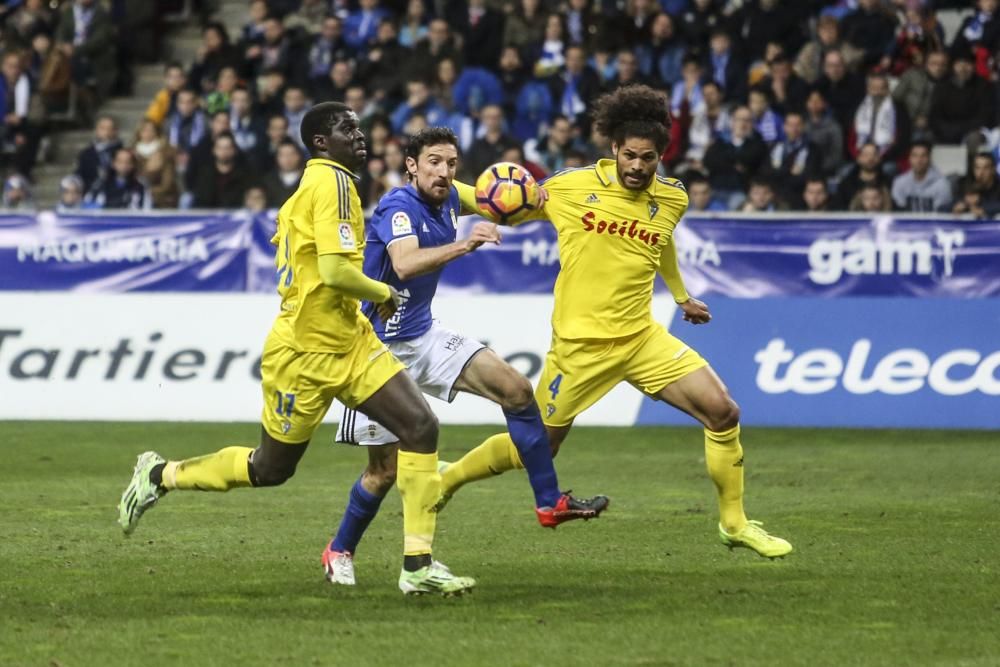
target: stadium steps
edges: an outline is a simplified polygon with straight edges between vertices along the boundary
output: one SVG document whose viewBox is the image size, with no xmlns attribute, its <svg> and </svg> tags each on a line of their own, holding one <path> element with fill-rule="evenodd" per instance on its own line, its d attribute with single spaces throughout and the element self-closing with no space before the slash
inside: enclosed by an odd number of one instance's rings
<svg viewBox="0 0 1000 667">
<path fill-rule="evenodd" d="M 935 167 L 943 174 L 950 176 L 954 175 L 965 176 L 967 169 L 967 151 L 965 145 L 961 144 L 935 144 L 933 149 L 932 160 Z"/>
</svg>

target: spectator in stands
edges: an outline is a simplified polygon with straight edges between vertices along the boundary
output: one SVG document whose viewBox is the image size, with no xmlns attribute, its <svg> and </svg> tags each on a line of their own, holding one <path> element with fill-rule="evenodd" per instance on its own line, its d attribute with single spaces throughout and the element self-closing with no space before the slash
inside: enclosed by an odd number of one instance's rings
<svg viewBox="0 0 1000 667">
<path fill-rule="evenodd" d="M 504 16 L 488 6 L 485 0 L 467 0 L 467 10 L 446 14 L 453 21 L 452 27 L 465 38 L 462 56 L 463 65 L 494 68 L 499 60 L 504 30 Z M 546 21 L 546 31 L 551 26 Z"/>
<path fill-rule="evenodd" d="M 698 56 L 694 54 L 687 54 L 682 61 L 681 78 L 674 83 L 671 92 L 671 112 L 675 117 L 680 118 L 695 114 L 703 105 L 703 83 L 714 83 L 718 89 L 722 91 L 722 86 L 712 79 L 704 81 L 702 68 Z"/>
<path fill-rule="evenodd" d="M 977 0 L 976 9 L 973 14 L 965 19 L 959 29 L 953 44 L 953 49 L 960 52 L 971 52 L 977 63 L 977 74 L 985 78 L 991 75 L 989 61 L 1000 47 L 1000 17 L 997 0 Z"/>
<path fill-rule="evenodd" d="M 892 199 L 896 209 L 911 212 L 940 212 L 950 210 L 952 201 L 951 187 L 946 178 L 939 173 L 931 164 L 931 146 L 929 142 L 920 141 L 912 143 L 909 153 L 909 171 L 899 175 L 893 181 L 891 191 Z"/>
<path fill-rule="evenodd" d="M 365 89 L 362 85 L 355 83 L 346 88 L 344 99 L 344 103 L 352 109 L 358 116 L 361 122 L 363 128 L 367 125 L 378 110 L 377 105 L 372 101 L 368 99 Z"/>
<path fill-rule="evenodd" d="M 517 142 L 505 132 L 503 125 L 504 121 L 501 108 L 496 105 L 488 105 L 481 110 L 480 115 L 481 127 L 476 139 L 471 146 L 462 164 L 463 172 L 466 178 L 474 179 L 483 170 L 492 163 L 497 162 L 505 149 Z"/>
<path fill-rule="evenodd" d="M 838 50 L 828 51 L 824 58 L 823 76 L 818 80 L 817 89 L 821 91 L 831 109 L 836 120 L 845 131 L 852 125 L 855 112 L 865 94 L 864 81 L 858 76 L 848 71 L 845 64 L 843 55 Z"/>
<path fill-rule="evenodd" d="M 897 76 L 912 68 L 923 66 L 929 53 L 942 50 L 944 46 L 944 36 L 943 29 L 930 8 L 922 4 L 920 0 L 910 0 L 906 4 L 902 13 L 902 19 L 892 51 L 892 63 L 889 70 L 893 75 Z"/>
<path fill-rule="evenodd" d="M 952 214 L 967 216 L 977 220 L 985 219 L 989 217 L 983 205 L 982 192 L 972 184 L 963 184 L 959 186 L 959 196 L 952 210 Z"/>
<path fill-rule="evenodd" d="M 6 19 L 2 19 L 4 29 L 3 40 L 9 48 L 28 49 L 34 36 L 40 33 L 51 34 L 55 24 L 55 17 L 44 0 L 26 0 L 23 4 L 11 13 Z M 8 8 L 17 3 L 7 2 Z"/>
<path fill-rule="evenodd" d="M 286 89 L 283 96 L 284 103 L 283 114 L 288 122 L 288 136 L 294 141 L 305 151 L 305 147 L 301 140 L 301 135 L 300 130 L 302 121 L 310 106 L 310 102 L 305 92 L 301 87 L 295 86 L 291 86 Z"/>
<path fill-rule="evenodd" d="M 250 77 L 255 78 L 271 71 L 280 71 L 288 80 L 297 82 L 308 75 L 307 67 L 304 63 L 305 58 L 295 40 L 286 32 L 283 21 L 275 16 L 268 16 L 264 22 L 263 41 L 259 44 L 253 44 L 244 50 L 244 65 Z"/>
<path fill-rule="evenodd" d="M 312 80 L 308 89 L 309 94 L 314 101 L 331 101 L 344 102 L 347 90 L 352 84 L 354 80 L 354 68 L 353 61 L 345 59 L 338 59 L 332 63 L 326 75 L 322 78 Z"/>
<path fill-rule="evenodd" d="M 520 146 L 515 144 L 511 146 L 502 153 L 501 157 L 501 161 L 518 164 L 525 168 L 536 180 L 540 181 L 549 175 L 541 165 L 525 157 L 524 149 Z"/>
<path fill-rule="evenodd" d="M 221 69 L 212 91 L 207 94 L 205 98 L 205 111 L 210 115 L 218 111 L 228 111 L 230 107 L 231 95 L 239 83 L 237 72 L 235 68 L 228 66 Z"/>
<path fill-rule="evenodd" d="M 437 18 L 429 21 L 427 38 L 417 44 L 408 60 L 406 75 L 411 77 L 425 74 L 430 71 L 435 71 L 439 62 L 447 58 L 459 64 L 461 55 L 455 45 L 455 40 L 451 33 L 450 25 L 442 18 Z"/>
<path fill-rule="evenodd" d="M 83 207 L 84 201 L 84 192 L 83 181 L 75 174 L 71 174 L 63 177 L 59 183 L 59 198 L 56 208 L 56 212 L 61 214 L 74 212 L 79 210 Z"/>
<path fill-rule="evenodd" d="M 353 53 L 343 35 L 343 28 L 342 21 L 334 16 L 329 16 L 323 19 L 321 31 L 313 39 L 306 58 L 308 73 L 309 86 L 312 91 L 318 86 L 323 87 L 332 76 L 332 69 L 335 63 L 340 62 L 350 65 L 350 59 Z M 333 98 L 322 98 L 330 102 Z"/>
<path fill-rule="evenodd" d="M 727 31 L 721 28 L 717 28 L 712 31 L 710 41 L 710 51 L 704 64 L 704 70 L 709 78 L 719 84 L 723 91 L 726 102 L 735 102 L 743 100 L 746 96 L 747 90 L 747 67 L 734 52 L 731 39 Z"/>
<path fill-rule="evenodd" d="M 676 33 L 674 21 L 670 14 L 664 12 L 656 14 L 651 23 L 651 34 L 649 39 L 635 46 L 642 76 L 655 83 L 658 87 L 669 88 L 681 78 L 682 63 L 686 48 L 680 36 Z"/>
<path fill-rule="evenodd" d="M 684 178 L 689 199 L 688 212 L 719 212 L 728 210 L 724 202 L 714 197 L 708 178 L 700 172 L 688 172 L 688 176 Z"/>
<path fill-rule="evenodd" d="M 278 147 L 285 141 L 289 139 L 287 119 L 282 115 L 273 115 L 267 119 L 267 122 L 264 139 L 248 157 L 259 173 L 265 173 L 270 167 L 276 163 Z M 369 146 L 369 155 L 371 151 Z"/>
<path fill-rule="evenodd" d="M 268 4 L 266 0 L 250 0 L 248 7 L 248 21 L 243 27 L 240 34 L 240 41 L 244 44 L 260 43 L 263 39 L 264 29 L 264 22 L 269 14 Z"/>
<path fill-rule="evenodd" d="M 467 115 L 474 115 L 487 105 L 503 105 L 505 100 L 501 81 L 489 70 L 477 67 L 466 67 L 461 73 L 456 81 L 452 94 L 452 100 L 455 111 Z M 425 112 L 429 123 L 433 125 L 437 124 L 432 113 Z"/>
<path fill-rule="evenodd" d="M 297 144 L 289 139 L 278 146 L 274 168 L 264 176 L 263 185 L 266 195 L 267 206 L 271 208 L 279 208 L 294 193 L 297 188 L 303 172 L 303 155 Z"/>
<path fill-rule="evenodd" d="M 584 123 L 589 105 L 601 93 L 601 83 L 596 71 L 587 63 L 585 50 L 579 46 L 569 46 L 566 51 L 566 62 L 564 70 L 553 78 L 553 96 L 559 112 L 570 120 L 572 124 L 585 128 L 589 128 L 589 123 Z"/>
<path fill-rule="evenodd" d="M 343 30 L 346 42 L 350 48 L 357 52 L 363 51 L 374 42 L 379 28 L 379 24 L 383 19 L 388 17 L 388 12 L 379 5 L 379 0 L 359 0 L 359 6 L 357 10 L 349 14 L 344 22 Z"/>
<path fill-rule="evenodd" d="M 196 181 L 201 175 L 200 166 L 211 162 L 216 138 L 222 134 L 230 131 L 230 117 L 228 112 L 220 111 L 208 118 L 208 130 L 196 146 L 190 150 L 187 160 L 188 168 L 183 171 L 183 180 L 185 193 L 190 194 L 196 186 Z M 274 163 L 267 163 L 259 173 L 264 173 Z"/>
<path fill-rule="evenodd" d="M 518 10 L 510 12 L 505 21 L 503 36 L 503 45 L 513 47 L 526 54 L 545 41 L 546 15 L 542 10 L 540 0 L 520 0 Z"/>
<path fill-rule="evenodd" d="M 166 65 L 164 72 L 164 87 L 158 91 L 149 105 L 145 113 L 145 117 L 153 122 L 158 126 L 162 127 L 169 115 L 176 110 L 176 98 L 178 94 L 185 86 L 187 81 L 183 66 L 177 62 L 172 62 Z"/>
<path fill-rule="evenodd" d="M 681 14 L 681 31 L 689 45 L 695 46 L 702 45 L 709 41 L 712 32 L 725 24 L 726 18 L 715 0 L 694 0 L 689 10 Z"/>
<path fill-rule="evenodd" d="M 930 107 L 930 126 L 936 141 L 946 143 L 959 143 L 970 133 L 984 127 L 993 127 L 996 123 L 996 88 L 992 83 L 975 75 L 975 67 L 972 54 L 968 51 L 959 51 L 955 53 L 952 65 L 952 75 L 939 83 L 935 88 Z"/>
<path fill-rule="evenodd" d="M 997 173 L 997 161 L 991 153 L 980 153 L 975 155 L 973 162 L 972 173 L 959 181 L 958 191 L 962 196 L 952 209 L 954 213 L 960 213 L 979 212 L 970 207 L 969 200 L 975 200 L 981 211 L 979 217 L 992 217 L 1000 213 L 1000 180 Z M 978 197 L 969 194 L 974 192 Z"/>
<path fill-rule="evenodd" d="M 895 38 L 895 21 L 893 16 L 883 8 L 881 0 L 858 0 L 856 10 L 846 15 L 840 25 L 845 41 L 864 52 L 863 63 L 866 67 L 881 65 L 883 69 L 889 67 L 889 58 Z"/>
<path fill-rule="evenodd" d="M 359 60 L 357 71 L 357 79 L 365 82 L 375 99 L 380 102 L 387 103 L 401 94 L 409 51 L 399 44 L 396 26 L 393 20 L 386 18 L 379 25 L 375 43 L 370 47 L 365 57 Z M 430 72 L 421 72 L 422 77 L 426 78 Z"/>
<path fill-rule="evenodd" d="M 945 51 L 933 51 L 927 54 L 923 67 L 914 66 L 904 72 L 892 93 L 894 101 L 906 112 L 912 123 L 915 139 L 931 139 L 929 120 L 934 90 L 948 74 L 948 59 Z"/>
<path fill-rule="evenodd" d="M 152 208 L 152 201 L 145 183 L 139 178 L 135 156 L 131 150 L 126 148 L 119 148 L 114 154 L 110 171 L 95 183 L 86 196 L 86 201 L 95 208 L 108 209 L 148 210 Z"/>
<path fill-rule="evenodd" d="M 225 67 L 241 67 L 241 54 L 230 42 L 229 36 L 223 24 L 214 22 L 204 26 L 202 30 L 202 43 L 197 49 L 195 59 L 188 73 L 187 79 L 190 86 L 201 92 L 211 89 L 212 82 L 216 80 L 221 69 Z"/>
<path fill-rule="evenodd" d="M 771 101 L 767 91 L 756 88 L 749 91 L 748 106 L 751 112 L 755 129 L 764 141 L 769 146 L 783 139 L 782 119 L 771 107 Z"/>
<path fill-rule="evenodd" d="M 840 182 L 837 188 L 838 209 L 847 209 L 864 184 L 873 184 L 880 188 L 887 188 L 889 182 L 881 168 L 881 159 L 879 148 L 873 143 L 866 143 L 859 148 L 854 164 Z"/>
<path fill-rule="evenodd" d="M 0 131 L 0 144 L 4 158 L 12 155 L 15 170 L 29 178 L 34 165 L 39 137 L 39 129 L 29 119 L 29 108 L 32 91 L 28 75 L 24 73 L 20 54 L 11 52 L 3 55 L 0 64 L 0 117 L 4 121 Z"/>
<path fill-rule="evenodd" d="M 779 202 L 775 195 L 771 182 L 763 178 L 757 177 L 752 179 L 749 186 L 746 200 L 740 210 L 746 213 L 763 213 L 772 212 L 785 209 L 785 206 Z"/>
<path fill-rule="evenodd" d="M 160 209 L 177 208 L 179 201 L 179 186 L 175 161 L 175 151 L 164 138 L 158 126 L 147 118 L 140 124 L 133 150 L 138 163 L 138 176 L 146 184 L 153 208 Z"/>
<path fill-rule="evenodd" d="M 559 14 L 549 14 L 545 20 L 545 28 L 543 41 L 534 45 L 529 51 L 529 60 L 534 63 L 533 71 L 536 76 L 545 77 L 555 74 L 565 65 L 566 32 L 562 18 Z"/>
<path fill-rule="evenodd" d="M 854 69 L 865 53 L 840 39 L 839 23 L 835 17 L 826 15 L 819 18 L 817 22 L 815 39 L 806 44 L 799 52 L 794 65 L 795 72 L 809 85 L 817 83 L 823 73 L 826 54 L 832 51 L 839 52 L 844 61 L 844 65 L 849 69 Z"/>
<path fill-rule="evenodd" d="M 427 21 L 429 14 L 423 0 L 409 0 L 406 5 L 406 11 L 400 22 L 399 40 L 401 45 L 408 49 L 412 49 L 417 43 L 426 38 L 428 31 Z"/>
<path fill-rule="evenodd" d="M 807 99 L 806 135 L 809 141 L 815 145 L 818 153 L 821 157 L 820 167 L 823 174 L 829 177 L 836 173 L 843 163 L 844 151 L 843 131 L 829 111 L 823 94 L 818 90 L 813 90 Z"/>
<path fill-rule="evenodd" d="M 727 139 L 719 138 L 711 144 L 705 154 L 704 165 L 709 172 L 709 180 L 717 195 L 725 200 L 729 209 L 737 209 L 744 199 L 744 188 L 767 160 L 767 147 L 754 129 L 750 110 L 744 105 L 733 110 L 731 116 L 730 137 Z"/>
<path fill-rule="evenodd" d="M 639 68 L 639 62 L 637 57 L 633 51 L 629 48 L 621 48 L 616 55 L 616 75 L 606 83 L 606 90 L 611 91 L 624 86 L 651 83 L 642 74 Z"/>
<path fill-rule="evenodd" d="M 192 207 L 197 208 L 239 208 L 243 203 L 246 190 L 254 184 L 252 179 L 242 163 L 237 146 L 231 133 L 224 132 L 215 138 L 212 154 L 213 158 L 209 163 L 197 165 L 197 177 L 194 185 Z"/>
<path fill-rule="evenodd" d="M 253 166 L 263 173 L 271 163 L 266 157 L 266 142 L 264 121 L 254 111 L 251 93 L 245 88 L 236 88 L 232 93 L 229 114 L 229 129 L 232 133 L 238 147 L 248 159 Z"/>
<path fill-rule="evenodd" d="M 115 152 L 123 146 L 119 138 L 117 124 L 112 116 L 101 116 L 96 121 L 94 131 L 94 139 L 88 147 L 82 150 L 78 156 L 76 172 L 83 182 L 84 190 L 88 191 L 98 179 L 105 175 L 110 168 Z"/>
<path fill-rule="evenodd" d="M 284 113 L 284 94 L 287 82 L 285 74 L 280 69 L 272 69 L 257 80 L 257 108 L 261 114 L 267 116 Z"/>
<path fill-rule="evenodd" d="M 850 202 L 849 211 L 854 212 L 877 213 L 883 213 L 891 211 L 890 199 L 888 191 L 884 186 L 880 186 L 873 183 L 865 183 L 860 189 Z"/>
<path fill-rule="evenodd" d="M 782 4 L 781 0 L 760 0 L 754 3 L 743 3 L 743 7 L 731 19 L 734 29 L 734 34 L 742 35 L 745 57 L 751 61 L 765 59 L 765 46 L 770 43 L 780 43 L 786 53 L 796 52 L 801 46 L 803 41 L 801 31 L 796 24 L 798 16 L 794 8 L 801 4 L 801 0 L 787 0 Z"/>
<path fill-rule="evenodd" d="M 770 61 L 769 66 L 770 73 L 758 84 L 759 88 L 768 92 L 772 102 L 772 109 L 781 117 L 790 111 L 804 111 L 806 101 L 809 91 L 809 87 L 793 70 L 790 62 L 786 56 L 778 55 Z"/>
<path fill-rule="evenodd" d="M 268 209 L 266 194 L 265 189 L 260 186 L 251 186 L 245 191 L 243 206 L 244 211 L 252 215 L 265 213 Z"/>
<path fill-rule="evenodd" d="M 855 147 L 871 142 L 877 147 L 882 158 L 894 159 L 894 150 L 900 137 L 900 123 L 895 104 L 889 94 L 889 85 L 887 77 L 879 72 L 871 72 L 867 78 L 867 94 L 859 106 L 854 117 L 853 130 L 854 142 L 851 153 L 857 152 Z"/>
<path fill-rule="evenodd" d="M 826 212 L 830 210 L 830 197 L 825 179 L 819 178 L 813 178 L 807 180 L 804 186 L 801 197 L 803 205 L 803 210 L 812 213 Z"/>
<path fill-rule="evenodd" d="M 2 208 L 10 210 L 33 210 L 35 206 L 30 189 L 30 183 L 27 178 L 19 174 L 12 174 L 6 178 L 3 185 L 2 202 Z"/>
<path fill-rule="evenodd" d="M 786 202 L 797 204 L 797 199 L 807 179 L 821 176 L 821 156 L 816 146 L 809 141 L 805 133 L 805 123 L 801 112 L 793 112 L 787 114 L 783 122 L 784 138 L 772 146 L 770 153 L 770 173 L 772 182 L 778 183 L 780 197 Z"/>
<path fill-rule="evenodd" d="M 441 125 L 444 121 L 446 115 L 445 111 L 430 94 L 430 89 L 425 79 L 414 79 L 407 82 L 406 86 L 407 92 L 407 97 L 405 101 L 397 106 L 391 117 L 392 128 L 395 133 L 399 134 L 410 117 L 415 114 L 423 114 L 430 125 Z"/>
<path fill-rule="evenodd" d="M 713 80 L 701 85 L 702 97 L 702 104 L 691 110 L 690 119 L 687 136 L 687 146 L 684 157 L 689 167 L 696 169 L 702 169 L 702 163 L 706 151 L 711 142 L 723 135 L 728 134 L 731 122 L 729 112 L 724 103 L 721 89 Z"/>
<path fill-rule="evenodd" d="M 73 80 L 79 87 L 79 99 L 86 115 L 107 97 L 118 76 L 114 28 L 110 15 L 104 7 L 95 0 L 74 0 L 63 5 L 56 33 L 57 46 L 71 59 Z"/>
<path fill-rule="evenodd" d="M 563 169 L 566 155 L 574 146 L 573 128 L 569 120 L 564 116 L 559 115 L 553 119 L 545 136 L 541 138 L 528 140 L 524 146 L 524 154 L 527 159 L 540 165 L 546 174 L 552 174 Z"/>
<path fill-rule="evenodd" d="M 199 99 L 195 91 L 184 89 L 177 96 L 177 110 L 168 118 L 167 134 L 168 142 L 177 150 L 177 162 L 179 170 L 183 171 L 187 169 L 190 152 L 208 135 L 208 125 L 205 113 L 199 108 Z"/>
</svg>

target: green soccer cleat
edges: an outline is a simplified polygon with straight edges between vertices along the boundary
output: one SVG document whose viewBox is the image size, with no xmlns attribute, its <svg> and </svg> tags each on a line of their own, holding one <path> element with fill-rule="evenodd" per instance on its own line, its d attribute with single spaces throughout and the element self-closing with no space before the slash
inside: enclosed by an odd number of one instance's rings
<svg viewBox="0 0 1000 667">
<path fill-rule="evenodd" d="M 119 512 L 118 521 L 126 535 L 131 534 L 145 511 L 155 505 L 157 501 L 165 492 L 150 480 L 150 472 L 154 466 L 165 463 L 165 459 L 155 452 L 147 451 L 139 456 L 130 483 L 122 495 L 118 508 Z"/>
<path fill-rule="evenodd" d="M 788 541 L 770 534 L 764 530 L 762 522 L 751 519 L 744 528 L 736 534 L 728 534 L 720 523 L 719 528 L 719 533 L 722 543 L 731 550 L 736 547 L 742 547 L 752 549 L 762 556 L 772 559 L 785 556 L 793 551 L 793 547 Z"/>
<path fill-rule="evenodd" d="M 444 564 L 433 560 L 432 564 L 411 572 L 402 570 L 399 579 L 399 588 L 406 595 L 438 594 L 445 597 L 458 596 L 471 591 L 474 587 L 476 582 L 472 577 L 456 577 Z"/>
</svg>

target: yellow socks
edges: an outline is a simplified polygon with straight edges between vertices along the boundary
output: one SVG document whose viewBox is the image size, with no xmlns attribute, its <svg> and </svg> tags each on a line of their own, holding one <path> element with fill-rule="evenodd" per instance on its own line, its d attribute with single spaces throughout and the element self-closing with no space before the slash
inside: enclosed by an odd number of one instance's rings
<svg viewBox="0 0 1000 667">
<path fill-rule="evenodd" d="M 494 476 L 510 470 L 524 468 L 516 448 L 508 433 L 502 433 L 490 437 L 459 460 L 449 465 L 442 475 L 442 492 L 446 495 L 451 495 L 466 483 Z"/>
<path fill-rule="evenodd" d="M 432 509 L 441 495 L 441 476 L 437 471 L 438 459 L 437 453 L 425 454 L 401 450 L 398 455 L 397 472 L 397 485 L 403 505 L 404 539 L 404 556 L 422 555 L 431 553 L 436 524 L 436 514 Z"/>
<path fill-rule="evenodd" d="M 165 465 L 162 475 L 162 485 L 169 490 L 177 489 L 211 491 L 227 491 L 232 488 L 251 486 L 248 465 L 249 456 L 254 450 L 248 447 L 232 446 L 211 454 L 180 461 L 170 461 Z"/>
<path fill-rule="evenodd" d="M 708 472 L 717 489 L 720 513 L 720 523 L 727 533 L 734 534 L 742 530 L 746 525 L 747 521 L 743 508 L 743 453 L 739 438 L 740 428 L 739 425 L 721 432 L 715 432 L 705 429 L 705 453 Z"/>
</svg>

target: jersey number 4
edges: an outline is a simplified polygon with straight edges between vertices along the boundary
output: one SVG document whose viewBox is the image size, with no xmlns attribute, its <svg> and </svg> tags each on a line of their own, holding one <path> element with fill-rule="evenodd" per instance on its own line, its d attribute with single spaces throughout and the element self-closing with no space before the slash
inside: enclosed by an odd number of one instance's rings
<svg viewBox="0 0 1000 667">
<path fill-rule="evenodd" d="M 561 383 L 564 375 L 560 373 L 555 377 L 549 385 L 548 389 L 554 401 L 559 393 Z"/>
</svg>

